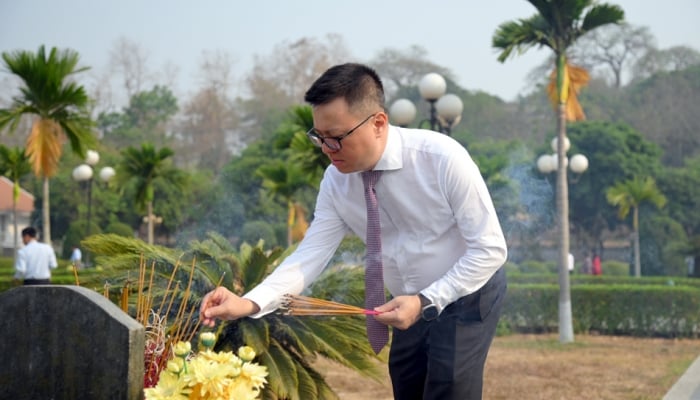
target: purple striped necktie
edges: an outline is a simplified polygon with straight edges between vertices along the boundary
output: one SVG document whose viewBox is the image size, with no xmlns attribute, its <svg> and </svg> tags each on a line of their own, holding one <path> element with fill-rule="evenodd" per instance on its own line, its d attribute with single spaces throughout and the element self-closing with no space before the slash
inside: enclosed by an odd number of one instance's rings
<svg viewBox="0 0 700 400">
<path fill-rule="evenodd" d="M 384 289 L 383 275 L 380 221 L 378 203 L 375 190 L 375 186 L 381 175 L 382 171 L 372 171 L 364 171 L 362 175 L 364 184 L 366 205 L 367 209 L 366 258 L 365 285 L 365 308 L 371 310 L 378 306 L 383 305 L 386 301 Z M 373 350 L 378 354 L 388 342 L 388 327 L 376 321 L 374 317 L 367 315 L 366 320 L 368 340 Z"/>
</svg>

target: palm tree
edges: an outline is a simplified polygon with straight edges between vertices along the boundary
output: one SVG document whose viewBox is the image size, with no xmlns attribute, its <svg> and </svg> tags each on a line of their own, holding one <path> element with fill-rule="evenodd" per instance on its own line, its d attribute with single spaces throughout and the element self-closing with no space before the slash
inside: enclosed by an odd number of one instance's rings
<svg viewBox="0 0 700 400">
<path fill-rule="evenodd" d="M 297 221 L 299 215 L 296 211 L 300 208 L 300 204 L 296 202 L 294 198 L 297 191 L 304 187 L 308 186 L 308 182 L 307 178 L 301 171 L 300 167 L 295 164 L 287 164 L 280 160 L 274 160 L 267 164 L 263 165 L 255 172 L 263 178 L 262 186 L 266 188 L 273 197 L 279 197 L 283 199 L 287 205 L 288 214 L 287 221 L 287 245 L 291 247 L 293 240 L 293 227 L 300 222 L 303 224 L 304 221 Z"/>
<path fill-rule="evenodd" d="M 295 198 L 297 191 L 305 187 L 317 187 L 324 170 L 329 164 L 329 159 L 306 137 L 306 132 L 313 127 L 313 119 L 311 107 L 307 106 L 296 106 L 291 108 L 289 119 L 282 123 L 276 132 L 275 148 L 282 151 L 286 161 L 272 161 L 258 168 L 256 173 L 263 178 L 263 185 L 273 197 L 279 197 L 286 203 L 288 212 L 287 225 L 287 243 L 290 247 L 295 240 L 300 240 L 308 225 L 303 207 Z"/>
<path fill-rule="evenodd" d="M 16 253 L 19 245 L 18 242 L 17 205 L 20 193 L 20 187 L 19 180 L 25 175 L 31 172 L 31 166 L 25 153 L 24 149 L 18 147 L 14 148 L 9 148 L 0 144 L 0 175 L 6 176 L 13 181 L 13 230 L 14 234 L 13 241 L 13 257 L 16 257 Z"/>
<path fill-rule="evenodd" d="M 216 351 L 236 349 L 244 344 L 254 348 L 259 357 L 259 362 L 267 367 L 270 375 L 262 398 L 275 400 L 290 399 L 337 399 L 338 397 L 327 384 L 322 373 L 313 367 L 312 362 L 319 355 L 375 379 L 379 376 L 375 355 L 367 343 L 362 319 L 355 317 L 297 317 L 274 313 L 259 319 L 245 318 L 233 321 L 223 321 L 217 328 Z M 139 240 L 111 235 L 94 235 L 84 241 L 84 246 L 97 256 L 101 265 L 109 265 L 121 282 L 129 279 L 127 275 L 136 276 L 132 269 L 145 259 L 148 266 L 154 265 L 160 280 L 153 282 L 153 287 L 166 288 L 165 280 L 172 276 L 175 264 L 193 265 L 191 307 L 197 309 L 203 295 L 217 286 L 224 286 L 239 294 L 248 291 L 261 282 L 292 249 L 265 249 L 262 241 L 253 245 L 244 243 L 236 250 L 227 239 L 216 233 L 209 233 L 205 240 L 190 242 L 184 254 L 176 255 L 177 251 L 158 246 L 149 246 Z M 364 300 L 363 268 L 330 269 L 310 287 L 309 295 L 360 306 Z M 182 282 L 188 282 L 187 268 L 180 268 L 175 279 Z M 158 304 L 160 300 L 154 299 L 153 304 Z"/>
<path fill-rule="evenodd" d="M 607 190 L 606 195 L 608 202 L 612 205 L 618 207 L 618 216 L 622 219 L 626 218 L 632 209 L 632 223 L 634 243 L 634 263 L 635 277 L 641 277 L 640 245 L 639 232 L 639 208 L 642 203 L 646 202 L 650 202 L 658 208 L 664 207 L 667 200 L 658 188 L 653 178 L 649 177 L 643 179 L 636 177 L 633 179 L 624 181 L 618 183 Z"/>
<path fill-rule="evenodd" d="M 0 110 L 0 130 L 9 124 L 11 131 L 15 131 L 22 117 L 26 114 L 35 116 L 27 141 L 26 150 L 35 175 L 43 178 L 43 240 L 51 244 L 51 230 L 49 204 L 49 179 L 57 173 L 59 160 L 62 154 L 64 141 L 68 140 L 73 151 L 83 158 L 87 148 L 93 144 L 95 140 L 91 130 L 93 124 L 87 111 L 89 99 L 83 87 L 68 79 L 73 75 L 88 69 L 77 67 L 79 59 L 78 53 L 72 50 L 59 50 L 52 48 L 47 57 L 44 46 L 40 46 L 36 54 L 28 51 L 3 52 L 2 57 L 9 71 L 18 76 L 23 82 L 20 95 L 14 98 L 10 108 Z"/>
<path fill-rule="evenodd" d="M 122 151 L 122 159 L 117 168 L 117 175 L 116 180 L 123 190 L 132 189 L 135 194 L 135 203 L 141 210 L 145 210 L 148 227 L 148 244 L 154 244 L 154 227 L 155 217 L 153 213 L 153 206 L 155 185 L 157 181 L 183 189 L 186 182 L 186 178 L 183 172 L 172 165 L 170 159 L 174 154 L 172 149 L 165 147 L 158 150 L 150 143 L 143 143 L 140 149 L 133 147 L 128 147 Z"/>
<path fill-rule="evenodd" d="M 290 162 L 299 165 L 303 173 L 307 174 L 309 183 L 313 187 L 317 187 L 325 169 L 330 163 L 329 158 L 314 145 L 306 136 L 306 132 L 313 127 L 313 121 L 312 110 L 310 106 L 297 106 L 292 109 L 292 117 L 291 121 L 294 134 L 288 146 L 291 150 Z"/>
<path fill-rule="evenodd" d="M 559 243 L 558 256 L 560 292 L 559 297 L 559 325 L 560 341 L 565 343 L 574 341 L 569 278 L 567 262 L 569 252 L 568 189 L 564 147 L 566 135 L 567 106 L 570 93 L 569 89 L 570 78 L 567 65 L 567 53 L 576 40 L 588 32 L 604 25 L 623 22 L 624 14 L 623 10 L 615 5 L 597 3 L 593 0 L 528 0 L 539 12 L 529 18 L 517 21 L 505 22 L 499 26 L 492 39 L 493 47 L 501 50 L 497 60 L 503 62 L 516 52 L 521 53 L 535 46 L 550 48 L 554 52 L 556 71 L 557 129 L 558 146 L 557 155 L 558 162 L 556 186 L 556 199 L 558 219 Z"/>
</svg>

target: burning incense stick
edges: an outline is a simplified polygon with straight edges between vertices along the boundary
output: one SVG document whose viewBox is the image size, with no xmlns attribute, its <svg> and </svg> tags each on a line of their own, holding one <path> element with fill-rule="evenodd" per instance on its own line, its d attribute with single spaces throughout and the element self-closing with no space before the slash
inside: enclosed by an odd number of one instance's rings
<svg viewBox="0 0 700 400">
<path fill-rule="evenodd" d="M 377 315 L 381 313 L 373 310 L 367 310 L 360 307 L 339 303 L 321 299 L 308 297 L 304 296 L 288 294 L 284 296 L 284 301 L 281 307 L 283 314 L 297 316 L 319 316 L 356 315 Z"/>
</svg>

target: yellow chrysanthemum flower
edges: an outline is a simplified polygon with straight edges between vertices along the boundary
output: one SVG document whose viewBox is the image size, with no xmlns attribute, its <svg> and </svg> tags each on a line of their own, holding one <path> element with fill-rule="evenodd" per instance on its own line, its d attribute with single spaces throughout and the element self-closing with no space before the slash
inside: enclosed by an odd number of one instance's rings
<svg viewBox="0 0 700 400">
<path fill-rule="evenodd" d="M 268 374 L 266 366 L 261 366 L 257 364 L 251 363 L 245 363 L 241 369 L 241 373 L 237 380 L 247 381 L 250 386 L 258 389 L 263 387 L 267 383 L 266 378 Z"/>
<path fill-rule="evenodd" d="M 173 348 L 174 357 L 168 361 L 167 368 L 160 373 L 158 384 L 153 388 L 144 389 L 144 393 L 147 400 L 255 400 L 260 396 L 261 390 L 266 383 L 267 368 L 251 362 L 255 356 L 255 352 L 251 347 L 243 346 L 238 350 L 238 356 L 232 352 L 213 352 L 210 345 L 214 343 L 216 338 L 213 334 L 200 334 L 200 342 L 206 341 L 205 349 L 189 358 L 191 351 L 191 344 L 187 342 L 178 342 Z"/>
<path fill-rule="evenodd" d="M 199 353 L 198 357 L 200 357 L 217 363 L 231 365 L 238 368 L 242 365 L 243 361 L 231 352 L 219 352 L 205 351 Z"/>
<path fill-rule="evenodd" d="M 188 373 L 185 379 L 192 387 L 196 384 L 201 385 L 200 389 L 200 393 L 207 393 L 211 395 L 218 396 L 224 393 L 225 387 L 231 384 L 234 370 L 232 366 L 225 364 L 220 364 L 200 357 L 196 357 L 189 362 L 189 366 Z"/>
<path fill-rule="evenodd" d="M 146 399 L 151 400 L 188 400 L 188 393 L 187 386 L 184 380 L 175 375 L 168 373 L 162 373 L 156 386 L 152 388 L 143 389 Z"/>
<path fill-rule="evenodd" d="M 226 392 L 227 399 L 244 400 L 256 400 L 260 394 L 259 390 L 250 387 L 245 381 L 236 379 L 232 384 L 228 386 Z"/>
</svg>

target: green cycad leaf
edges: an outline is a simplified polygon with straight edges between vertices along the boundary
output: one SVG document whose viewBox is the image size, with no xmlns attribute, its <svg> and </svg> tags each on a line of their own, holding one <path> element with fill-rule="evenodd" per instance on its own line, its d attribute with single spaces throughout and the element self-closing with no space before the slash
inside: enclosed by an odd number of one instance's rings
<svg viewBox="0 0 700 400">
<path fill-rule="evenodd" d="M 311 369 L 306 370 L 311 378 L 315 382 L 316 390 L 316 399 L 331 400 L 340 399 L 337 395 L 326 382 L 323 376 L 315 370 Z"/>
<path fill-rule="evenodd" d="M 268 353 L 263 354 L 266 356 L 261 362 L 268 367 L 270 372 L 269 379 L 270 384 L 268 389 L 272 389 L 280 398 L 299 399 L 297 388 L 298 384 L 296 368 L 297 367 L 290 353 L 286 351 L 282 345 L 276 341 L 272 341 Z M 268 363 L 274 364 L 275 376 L 270 369 Z"/>
<path fill-rule="evenodd" d="M 266 320 L 248 318 L 240 322 L 240 330 L 243 343 L 251 347 L 258 353 L 264 353 L 270 344 L 270 337 L 269 335 L 270 331 L 268 322 Z"/>
<path fill-rule="evenodd" d="M 318 399 L 318 393 L 317 386 L 315 381 L 309 373 L 310 368 L 306 365 L 302 365 L 302 368 L 297 368 L 297 372 L 298 390 L 299 399 Z"/>
</svg>

